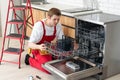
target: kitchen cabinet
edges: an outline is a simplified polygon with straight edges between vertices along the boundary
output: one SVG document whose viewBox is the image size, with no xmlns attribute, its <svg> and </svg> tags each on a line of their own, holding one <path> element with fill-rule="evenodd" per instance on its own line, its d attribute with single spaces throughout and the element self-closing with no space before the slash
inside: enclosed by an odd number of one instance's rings
<svg viewBox="0 0 120 80">
<path fill-rule="evenodd" d="M 46 17 L 46 11 L 41 10 L 33 8 L 32 10 L 34 23 Z M 30 36 L 30 35 L 32 31 L 32 27 L 34 26 L 27 26 L 26 31 L 26 35 L 29 36 Z M 31 22 L 31 19 L 28 21 Z"/>
<path fill-rule="evenodd" d="M 65 35 L 70 37 L 75 38 L 75 29 L 69 28 L 71 27 L 62 26 L 62 27 L 64 34 Z"/>
<path fill-rule="evenodd" d="M 62 23 L 62 28 L 65 35 L 70 37 L 75 38 L 75 18 L 62 15 L 60 21 L 61 25 Z M 32 11 L 33 15 L 34 23 L 40 20 L 45 18 L 47 14 L 47 11 L 45 11 L 38 9 L 33 8 Z M 28 27 L 27 28 L 26 35 L 29 36 L 30 36 L 32 30 L 32 26 Z M 30 20 L 29 20 L 30 22 L 32 21 Z"/>
<path fill-rule="evenodd" d="M 71 27 L 75 28 L 75 18 L 71 17 L 65 16 L 62 15 L 60 20 L 61 24 Z"/>
<path fill-rule="evenodd" d="M 60 21 L 60 22 L 62 25 L 63 31 L 65 35 L 70 37 L 75 38 L 75 18 L 62 15 Z"/>
<path fill-rule="evenodd" d="M 32 12 L 33 10 L 33 14 L 34 22 L 36 22 L 46 17 L 45 15 L 46 15 L 45 11 L 37 9 L 33 9 Z"/>
</svg>

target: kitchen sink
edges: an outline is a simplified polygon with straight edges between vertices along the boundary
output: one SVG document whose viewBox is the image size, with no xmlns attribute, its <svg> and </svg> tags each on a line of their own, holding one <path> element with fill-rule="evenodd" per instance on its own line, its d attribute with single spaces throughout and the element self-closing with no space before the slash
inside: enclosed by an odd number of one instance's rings
<svg viewBox="0 0 120 80">
<path fill-rule="evenodd" d="M 93 11 L 95 9 L 89 8 L 71 8 L 73 9 L 68 9 L 62 10 L 63 12 L 72 13 L 82 12 L 89 11 Z"/>
</svg>

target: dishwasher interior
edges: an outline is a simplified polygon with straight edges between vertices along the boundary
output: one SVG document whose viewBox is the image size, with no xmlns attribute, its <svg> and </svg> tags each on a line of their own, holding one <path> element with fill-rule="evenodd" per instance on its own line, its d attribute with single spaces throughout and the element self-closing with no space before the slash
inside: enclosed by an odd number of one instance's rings
<svg viewBox="0 0 120 80">
<path fill-rule="evenodd" d="M 104 56 L 104 52 L 103 54 L 104 49 L 105 35 L 105 30 L 103 25 L 99 25 L 94 23 L 89 23 L 91 22 L 84 21 L 77 19 L 76 20 L 76 30 L 75 28 L 76 34 L 76 38 L 74 39 L 67 37 L 64 38 L 61 43 L 58 41 L 57 46 L 57 48 L 54 47 L 54 49 L 49 45 L 48 51 L 56 57 L 57 55 L 57 59 L 48 62 L 43 65 L 43 67 L 47 70 L 54 76 L 59 80 L 77 80 L 91 76 L 97 76 L 97 79 L 99 80 L 103 79 L 101 77 L 102 75 L 104 66 L 101 64 L 103 64 Z M 77 50 L 74 50 L 75 44 L 74 46 L 74 41 L 78 46 Z M 67 45 L 65 45 L 63 46 L 63 43 Z M 67 50 L 65 49 L 66 47 L 67 49 Z M 62 46 L 60 45 L 61 44 L 62 44 Z"/>
</svg>

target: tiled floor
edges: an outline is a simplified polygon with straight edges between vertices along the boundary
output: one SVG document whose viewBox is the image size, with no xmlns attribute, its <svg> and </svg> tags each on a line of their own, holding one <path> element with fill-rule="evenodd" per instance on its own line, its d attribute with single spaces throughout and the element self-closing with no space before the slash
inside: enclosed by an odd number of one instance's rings
<svg viewBox="0 0 120 80">
<path fill-rule="evenodd" d="M 114 76 L 106 79 L 107 80 L 120 80 L 120 74 L 118 74 Z"/>
<path fill-rule="evenodd" d="M 6 63 L 2 62 L 2 64 L 0 66 L 0 80 L 28 80 L 28 77 L 32 75 L 34 77 L 37 75 L 41 77 L 42 79 L 40 80 L 56 80 L 53 76 L 42 72 L 36 69 L 29 66 L 26 66 L 24 63 L 24 58 L 27 51 L 26 50 L 27 50 L 27 46 L 25 46 L 25 51 L 22 53 L 21 64 L 22 64 L 21 69 L 18 69 L 18 65 L 9 63 Z M 4 55 L 4 59 L 5 58 L 12 60 L 17 60 L 18 59 L 17 56 L 11 55 Z M 116 76 L 111 78 L 105 79 L 108 80 L 120 80 L 120 75 L 118 75 Z M 18 43 L 14 41 L 11 42 L 12 46 L 18 46 Z M 88 79 L 83 79 L 86 80 L 97 80 L 92 78 L 86 78 Z M 2 38 L 0 38 L 0 44 L 2 44 Z M 0 53 L 1 51 L 1 45 L 0 47 Z M 35 79 L 33 80 L 37 80 L 39 79 Z"/>
<path fill-rule="evenodd" d="M 28 78 L 29 76 L 33 76 L 35 78 L 36 75 L 40 76 L 42 79 L 40 80 L 56 80 L 53 76 L 42 72 L 32 67 L 25 65 L 24 62 L 25 55 L 27 52 L 27 47 L 25 44 L 25 50 L 22 54 L 21 63 L 21 69 L 18 69 L 18 65 L 9 63 L 3 62 L 2 63 L 0 66 L 0 80 L 30 80 Z M 17 61 L 18 60 L 18 56 L 14 55 L 4 54 L 3 59 L 12 60 Z M 14 40 L 14 41 L 9 42 L 12 44 L 9 46 L 14 46 L 18 47 L 19 46 L 18 42 Z M 2 44 L 2 38 L 0 38 L 0 44 Z M 1 51 L 2 45 L 1 47 L 0 45 L 0 53 Z M 89 77 L 89 80 L 94 80 L 93 78 L 91 79 Z M 35 79 L 33 80 L 37 80 L 39 79 Z"/>
<path fill-rule="evenodd" d="M 28 80 L 28 77 L 32 75 L 34 77 L 37 75 L 41 77 L 42 79 L 40 80 L 54 80 L 54 76 L 53 78 L 52 76 L 42 72 L 36 69 L 29 66 L 26 66 L 24 63 L 24 59 L 26 52 L 26 48 L 25 50 L 22 54 L 21 63 L 21 69 L 18 69 L 18 65 L 9 63 L 3 62 L 2 63 L 0 66 L 0 80 Z M 17 61 L 18 60 L 18 56 L 14 55 L 5 54 L 3 58 L 8 60 L 12 60 Z M 16 46 L 17 47 L 18 46 L 17 42 L 13 41 L 15 42 L 11 42 L 12 46 Z M 0 37 L 0 44 L 2 44 L 2 40 Z M 0 47 L 0 54 L 1 52 L 1 45 Z"/>
</svg>

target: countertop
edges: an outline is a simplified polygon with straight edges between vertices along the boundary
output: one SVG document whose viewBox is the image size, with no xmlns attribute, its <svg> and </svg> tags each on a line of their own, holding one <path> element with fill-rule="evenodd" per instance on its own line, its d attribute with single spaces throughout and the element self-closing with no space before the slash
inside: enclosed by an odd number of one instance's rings
<svg viewBox="0 0 120 80">
<path fill-rule="evenodd" d="M 84 9 L 76 6 L 73 6 L 69 5 L 54 3 L 44 4 L 40 4 L 40 2 L 34 2 L 36 3 L 32 2 L 31 3 L 32 8 L 41 9 L 39 10 L 47 11 L 51 8 L 55 7 L 56 8 L 60 9 L 62 14 L 63 15 L 64 15 L 80 19 L 93 22 L 96 22 L 103 25 L 106 23 L 107 23 L 120 20 L 120 16 L 113 15 L 104 13 L 100 10 L 96 10 L 92 9 L 88 10 L 90 9 L 82 11 L 80 10 Z M 26 3 L 21 3 L 24 5 L 26 5 Z M 74 12 L 75 9 L 76 12 Z M 72 13 L 70 12 L 73 11 Z"/>
<path fill-rule="evenodd" d="M 69 10 L 70 9 L 75 10 L 73 9 L 78 9 L 78 7 L 76 6 L 74 6 L 62 4 L 55 3 L 43 4 L 42 5 L 38 2 L 39 3 L 31 3 L 32 8 L 40 9 L 41 10 L 48 11 L 49 9 L 54 7 L 60 9 L 62 13 L 62 15 L 71 16 L 69 17 L 74 17 L 80 15 L 88 14 L 93 13 L 98 13 L 103 11 L 99 10 L 90 10 L 86 11 L 88 10 L 84 11 L 80 11 L 71 13 L 63 11 L 65 10 Z M 27 3 L 22 3 L 24 5 Z"/>
<path fill-rule="evenodd" d="M 103 13 L 96 13 L 84 15 L 78 16 L 76 16 L 76 18 L 82 20 L 90 22 L 95 23 L 102 25 L 106 25 L 105 24 L 117 21 L 120 21 L 120 16 L 106 13 L 101 12 Z"/>
<path fill-rule="evenodd" d="M 62 15 L 66 15 L 67 16 L 72 17 L 83 20 L 91 22 L 93 22 L 103 25 L 110 22 L 119 21 L 120 20 L 120 16 L 110 14 L 106 13 L 104 13 L 100 10 L 89 9 L 87 10 L 83 8 L 80 8 L 76 6 L 67 5 L 63 4 L 54 3 L 44 4 L 40 4 L 40 2 L 34 2 L 36 3 L 32 2 L 31 4 L 32 8 L 41 9 L 39 10 L 47 11 L 51 8 L 55 7 L 56 8 L 60 9 L 62 14 Z M 26 5 L 26 3 L 23 3 L 23 5 Z M 72 14 L 71 12 L 72 10 Z M 75 11 L 77 12 L 74 12 Z"/>
</svg>

